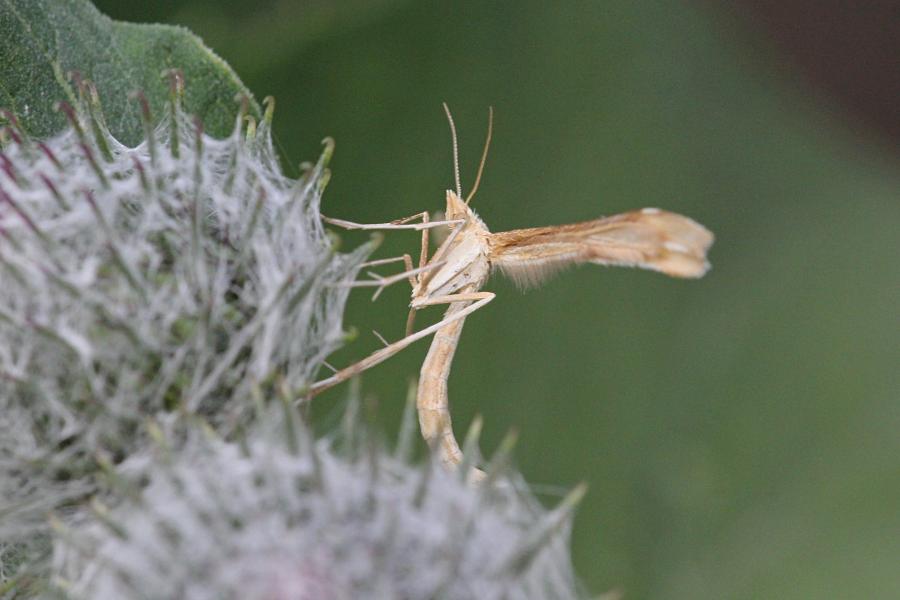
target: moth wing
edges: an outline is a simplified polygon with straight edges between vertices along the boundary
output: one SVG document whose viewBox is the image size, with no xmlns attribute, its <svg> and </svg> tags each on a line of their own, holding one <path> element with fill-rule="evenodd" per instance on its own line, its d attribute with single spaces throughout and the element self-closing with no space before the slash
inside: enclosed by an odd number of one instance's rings
<svg viewBox="0 0 900 600">
<path fill-rule="evenodd" d="M 710 267 L 705 254 L 715 238 L 713 234 L 700 224 L 682 215 L 657 209 L 650 208 L 575 224 L 515 230 L 490 235 L 490 259 L 492 266 L 498 268 L 522 287 L 534 286 L 551 274 L 570 265 L 584 263 L 637 267 L 657 271 L 673 277 L 696 278 L 703 276 Z"/>
</svg>

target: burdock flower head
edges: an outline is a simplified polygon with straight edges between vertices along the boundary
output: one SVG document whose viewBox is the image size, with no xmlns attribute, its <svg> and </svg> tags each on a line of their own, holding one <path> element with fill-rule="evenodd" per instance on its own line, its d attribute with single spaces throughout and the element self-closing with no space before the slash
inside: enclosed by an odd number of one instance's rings
<svg viewBox="0 0 900 600">
<path fill-rule="evenodd" d="M 552 511 L 542 507 L 508 465 L 506 444 L 488 465 L 486 481 L 474 486 L 427 458 L 418 465 L 410 457 L 413 418 L 410 411 L 398 451 L 388 453 L 351 401 L 342 431 L 315 440 L 295 408 L 325 359 L 344 339 L 341 322 L 346 294 L 373 242 L 343 255 L 322 228 L 319 207 L 333 145 L 326 139 L 324 154 L 295 181 L 282 174 L 269 138 L 273 103 L 257 121 L 242 103 L 230 137 L 215 140 L 181 108 L 182 78 L 170 72 L 170 99 L 157 126 L 141 93 L 134 97 L 143 115 L 146 139 L 131 149 L 110 136 L 92 83 L 75 81 L 79 102 L 61 105 L 70 128 L 47 142 L 30 139 L 11 113 L 3 112 L 0 160 L 0 597 L 63 595 L 75 598 L 306 599 L 377 597 L 416 598 L 569 598 L 579 596 L 567 548 L 571 510 L 584 491 L 580 486 Z M 477 445 L 472 435 L 467 460 Z"/>
<path fill-rule="evenodd" d="M 341 255 L 322 227 L 318 209 L 333 145 L 327 139 L 322 157 L 296 181 L 282 175 L 270 141 L 271 101 L 259 123 L 248 115 L 244 101 L 231 136 L 218 140 L 203 133 L 201 123 L 181 111 L 182 80 L 178 72 L 170 72 L 171 94 L 165 115 L 155 127 L 146 99 L 136 94 L 147 132 L 144 141 L 132 149 L 121 144 L 107 131 L 92 83 L 75 80 L 81 99 L 76 106 L 61 104 L 71 127 L 46 143 L 31 139 L 7 110 L 0 164 L 0 552 L 0 572 L 10 573 L 10 560 L 21 560 L 20 543 L 32 543 L 46 527 L 46 512 L 73 504 L 99 488 L 98 474 L 107 473 L 147 444 L 146 420 L 170 424 L 201 417 L 226 438 L 247 419 L 252 389 L 301 391 L 342 339 L 341 319 L 348 287 L 371 244 Z"/>
</svg>

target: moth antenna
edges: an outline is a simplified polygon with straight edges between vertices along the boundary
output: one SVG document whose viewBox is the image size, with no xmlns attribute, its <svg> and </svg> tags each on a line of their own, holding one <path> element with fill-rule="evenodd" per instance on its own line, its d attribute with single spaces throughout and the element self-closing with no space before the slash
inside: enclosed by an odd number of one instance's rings
<svg viewBox="0 0 900 600">
<path fill-rule="evenodd" d="M 458 152 L 458 144 L 455 124 L 448 106 L 446 102 L 442 102 L 451 130 L 453 154 L 454 172 L 457 197 L 462 197 L 459 165 Z"/>
<path fill-rule="evenodd" d="M 479 186 L 488 153 L 492 135 L 493 107 L 489 105 L 489 115 L 488 126 L 485 143 L 481 159 L 473 187 L 465 200 L 465 204 L 468 205 L 470 201 L 474 196 Z"/>
</svg>

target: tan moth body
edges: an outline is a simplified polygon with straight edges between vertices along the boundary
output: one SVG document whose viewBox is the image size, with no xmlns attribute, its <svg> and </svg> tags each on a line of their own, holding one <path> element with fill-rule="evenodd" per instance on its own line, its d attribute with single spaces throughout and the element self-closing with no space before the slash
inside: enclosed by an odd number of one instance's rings
<svg viewBox="0 0 900 600">
<path fill-rule="evenodd" d="M 364 225 L 325 217 L 327 222 L 351 229 L 421 229 L 422 239 L 419 267 L 414 268 L 410 255 L 403 256 L 406 272 L 387 278 L 376 276 L 355 285 L 381 288 L 396 281 L 408 278 L 413 288 L 406 336 L 354 364 L 310 386 L 310 397 L 384 360 L 417 340 L 434 333 L 434 339 L 421 369 L 417 399 L 421 431 L 427 442 L 438 450 L 441 460 L 450 467 L 460 463 L 462 455 L 453 433 L 449 410 L 448 377 L 465 318 L 494 298 L 494 293 L 481 291 L 493 269 L 498 269 L 523 287 L 537 284 L 556 271 L 571 265 L 586 263 L 644 268 L 678 278 L 699 278 L 710 268 L 705 255 L 714 240 L 713 234 L 697 222 L 678 214 L 654 208 L 649 208 L 574 224 L 539 227 L 492 233 L 468 205 L 480 182 L 490 140 L 492 119 L 489 124 L 486 144 L 473 189 L 464 202 L 459 179 L 456 132 L 449 110 L 444 106 L 452 132 L 456 190 L 447 190 L 445 221 L 429 221 L 427 212 L 386 224 Z M 449 305 L 441 321 L 414 333 L 412 327 L 415 311 L 439 303 Z M 429 228 L 451 225 L 452 231 L 429 260 L 427 255 Z M 391 260 L 380 260 L 371 264 L 382 264 Z"/>
<path fill-rule="evenodd" d="M 444 264 L 425 275 L 413 289 L 411 307 L 418 308 L 424 299 L 455 293 L 463 290 L 476 291 L 482 288 L 489 278 L 490 270 L 490 233 L 481 219 L 452 191 L 448 190 L 446 194 L 447 203 L 446 220 L 462 219 L 464 223 L 447 238 L 432 258 L 432 262 L 443 260 Z"/>
</svg>

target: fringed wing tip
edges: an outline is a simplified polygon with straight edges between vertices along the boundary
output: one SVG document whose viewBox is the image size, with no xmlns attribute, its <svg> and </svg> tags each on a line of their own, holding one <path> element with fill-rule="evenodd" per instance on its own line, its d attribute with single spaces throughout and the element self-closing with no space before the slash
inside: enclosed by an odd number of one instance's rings
<svg viewBox="0 0 900 600">
<path fill-rule="evenodd" d="M 669 254 L 654 261 L 639 265 L 636 265 L 659 272 L 672 277 L 692 279 L 697 279 L 702 277 L 710 270 L 711 266 L 705 257 L 699 258 L 692 256 L 680 254 Z"/>
<path fill-rule="evenodd" d="M 660 252 L 648 261 L 647 267 L 673 277 L 688 278 L 699 278 L 705 275 L 711 267 L 706 254 L 714 241 L 714 235 L 702 225 L 691 219 L 682 215 L 661 211 L 657 213 L 665 220 L 667 226 L 660 227 L 660 232 L 663 236 Z"/>
</svg>

